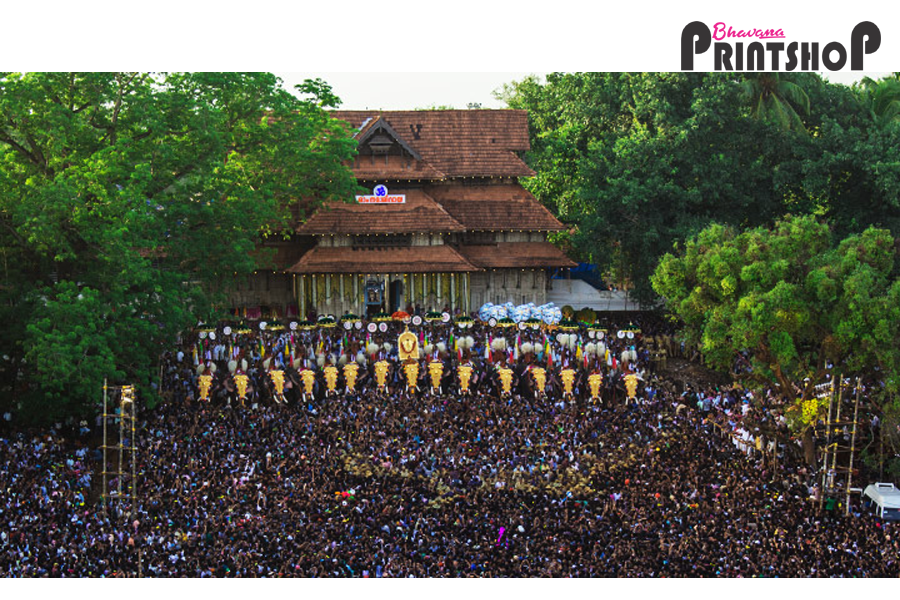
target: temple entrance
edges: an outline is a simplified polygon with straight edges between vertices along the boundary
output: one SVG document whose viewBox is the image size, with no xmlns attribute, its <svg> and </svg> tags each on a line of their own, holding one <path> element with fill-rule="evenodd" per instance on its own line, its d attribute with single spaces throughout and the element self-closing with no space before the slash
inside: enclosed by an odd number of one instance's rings
<svg viewBox="0 0 900 600">
<path fill-rule="evenodd" d="M 400 304 L 402 304 L 403 294 L 403 282 L 400 280 L 395 280 L 390 283 L 389 293 L 390 303 L 390 308 L 389 312 L 392 314 L 399 310 L 403 310 L 406 308 Z"/>
<path fill-rule="evenodd" d="M 370 318 L 377 313 L 384 312 L 384 281 L 380 279 L 368 279 L 366 282 L 365 294 L 366 304 L 366 318 Z"/>
</svg>

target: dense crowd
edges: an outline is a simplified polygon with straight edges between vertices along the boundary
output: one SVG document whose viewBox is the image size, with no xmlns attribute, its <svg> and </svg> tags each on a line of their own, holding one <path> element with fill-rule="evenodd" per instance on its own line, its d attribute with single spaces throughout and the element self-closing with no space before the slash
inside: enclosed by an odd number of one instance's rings
<svg viewBox="0 0 900 600">
<path fill-rule="evenodd" d="M 785 456 L 774 462 L 769 444 L 736 443 L 734 432 L 763 424 L 783 426 L 776 411 L 753 415 L 739 389 L 681 389 L 656 374 L 641 340 L 661 333 L 645 322 L 636 340 L 607 336 L 611 357 L 603 353 L 586 360 L 584 350 L 534 330 L 512 354 L 509 347 L 488 354 L 487 330 L 473 330 L 485 343 L 460 350 L 448 327 L 429 330 L 432 351 L 421 360 L 446 360 L 446 384 L 432 394 L 426 378 L 418 390 L 408 390 L 399 368 L 393 368 L 387 390 L 379 390 L 371 371 L 373 358 L 396 362 L 382 340 L 351 339 L 338 328 L 324 336 L 312 331 L 291 346 L 291 331 L 280 332 L 220 351 L 192 340 L 171 356 L 165 372 L 170 400 L 141 414 L 138 499 L 133 514 L 126 502 L 114 502 L 106 512 L 91 497 L 96 459 L 80 432 L 14 433 L 0 442 L 0 576 L 283 576 L 330 577 L 545 576 L 711 577 L 896 576 L 900 573 L 900 542 L 895 529 L 866 515 L 822 513 L 810 497 L 816 474 Z M 319 374 L 314 395 L 303 397 L 299 379 L 281 404 L 275 401 L 267 373 L 273 364 L 286 370 L 288 381 L 300 371 L 339 363 L 342 352 L 350 359 L 364 353 L 358 386 L 329 394 Z M 554 376 L 543 391 L 535 389 L 527 368 L 538 363 L 554 373 L 570 365 L 580 373 L 571 397 Z M 227 379 L 243 370 L 252 378 L 255 395 L 241 405 Z M 480 377 L 464 395 L 453 379 L 458 361 L 471 364 Z M 198 401 L 197 373 L 210 373 L 209 362 L 219 362 L 209 401 Z M 589 399 L 583 376 L 596 370 L 605 375 L 601 402 Z M 504 395 L 492 371 L 506 363 L 516 372 L 512 393 Z M 635 401 L 628 401 L 623 375 L 634 371 L 643 380 Z M 633 344 L 637 355 L 623 355 Z"/>
</svg>

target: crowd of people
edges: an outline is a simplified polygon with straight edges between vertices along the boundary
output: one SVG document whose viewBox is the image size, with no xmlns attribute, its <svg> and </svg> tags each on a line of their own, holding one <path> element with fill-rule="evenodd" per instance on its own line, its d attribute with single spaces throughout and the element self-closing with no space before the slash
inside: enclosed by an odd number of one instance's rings
<svg viewBox="0 0 900 600">
<path fill-rule="evenodd" d="M 15 432 L 0 441 L 0 576 L 313 577 L 670 577 L 718 577 L 895 576 L 900 575 L 900 543 L 894 528 L 854 509 L 849 517 L 821 511 L 810 495 L 816 476 L 808 467 L 765 443 L 736 443 L 735 431 L 784 426 L 777 411 L 753 412 L 742 389 L 682 388 L 652 368 L 650 346 L 671 333 L 659 322 L 637 319 L 629 329 L 637 335 L 619 337 L 613 323 L 601 341 L 581 330 L 576 341 L 537 329 L 498 331 L 478 324 L 460 331 L 451 325 L 428 325 L 417 331 L 422 349 L 419 386 L 410 387 L 393 341 L 403 326 L 372 334 L 366 328 L 258 331 L 191 339 L 170 355 L 163 371 L 168 401 L 140 413 L 137 498 L 133 504 L 118 499 L 105 507 L 97 502 L 96 454 L 85 431 Z M 352 389 L 341 379 L 330 392 L 322 370 L 354 361 L 361 367 Z M 444 363 L 442 384 L 432 390 L 426 362 Z M 594 372 L 604 375 L 600 400 L 591 398 L 586 378 Z M 468 394 L 461 391 L 456 369 L 461 364 L 473 367 Z M 392 366 L 384 388 L 378 385 L 373 363 L 384 360 Z M 507 366 L 515 374 L 508 394 L 496 373 Z M 235 375 L 247 375 L 249 382 L 243 403 L 234 384 Z M 559 373 L 569 368 L 578 373 L 569 395 Z M 269 374 L 281 369 L 286 381 L 281 399 Z M 303 370 L 316 373 L 313 394 L 304 395 Z M 632 400 L 624 377 L 635 374 L 641 383 Z M 547 383 L 540 389 L 531 373 L 537 366 L 547 371 Z M 214 378 L 204 400 L 199 385 L 201 375 Z"/>
</svg>

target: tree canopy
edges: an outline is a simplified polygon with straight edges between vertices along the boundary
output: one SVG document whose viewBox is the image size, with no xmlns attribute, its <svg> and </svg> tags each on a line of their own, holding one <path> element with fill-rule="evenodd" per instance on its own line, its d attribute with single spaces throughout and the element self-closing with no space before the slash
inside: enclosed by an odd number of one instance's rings
<svg viewBox="0 0 900 600">
<path fill-rule="evenodd" d="M 553 73 L 542 83 L 534 77 L 507 85 L 498 95 L 511 107 L 529 110 L 532 148 L 525 159 L 538 174 L 524 185 L 572 230 L 571 245 L 578 259 L 596 264 L 632 284 L 641 299 L 654 297 L 649 279 L 662 255 L 713 222 L 740 227 L 770 225 L 785 213 L 818 215 L 828 220 L 842 237 L 876 225 L 900 237 L 899 129 L 893 125 L 893 78 L 853 88 L 828 82 L 814 74 L 646 73 Z"/>
<path fill-rule="evenodd" d="M 719 370 L 731 370 L 739 353 L 745 352 L 749 363 L 738 368 L 738 377 L 753 388 L 776 389 L 786 402 L 795 402 L 806 411 L 796 410 L 794 422 L 799 429 L 811 425 L 818 413 L 813 389 L 830 375 L 876 377 L 894 394 L 900 386 L 900 348 L 895 341 L 900 337 L 900 279 L 893 274 L 898 251 L 895 240 L 887 230 L 871 228 L 838 241 L 828 225 L 811 216 L 789 217 L 779 220 L 771 227 L 759 227 L 740 231 L 715 223 L 689 239 L 676 255 L 665 254 L 651 279 L 655 290 L 666 300 L 666 306 L 684 322 L 682 336 L 699 347 L 707 364 Z"/>
<path fill-rule="evenodd" d="M 99 396 L 104 376 L 136 383 L 149 395 L 155 361 L 175 341 L 177 334 L 220 306 L 222 278 L 254 271 L 261 256 L 253 251 L 262 236 L 279 234 L 287 224 L 289 206 L 299 204 L 301 214 L 325 200 L 350 197 L 357 187 L 350 171 L 342 165 L 356 150 L 344 124 L 331 118 L 325 108 L 338 102 L 325 82 L 308 81 L 299 89 L 305 100 L 289 92 L 271 74 L 207 73 L 0 73 L 0 316 L 6 325 L 0 333 L 0 356 L 6 403 L 15 398 L 31 415 L 75 415 Z"/>
</svg>

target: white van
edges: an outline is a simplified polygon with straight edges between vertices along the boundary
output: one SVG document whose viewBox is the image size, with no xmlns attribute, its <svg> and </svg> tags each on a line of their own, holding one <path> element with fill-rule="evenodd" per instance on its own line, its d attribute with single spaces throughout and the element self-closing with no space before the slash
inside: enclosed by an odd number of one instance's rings
<svg viewBox="0 0 900 600">
<path fill-rule="evenodd" d="M 867 505 L 872 505 L 875 515 L 885 520 L 900 520 L 900 491 L 891 483 L 882 483 L 878 482 L 867 486 L 863 492 L 863 498 Z"/>
</svg>

